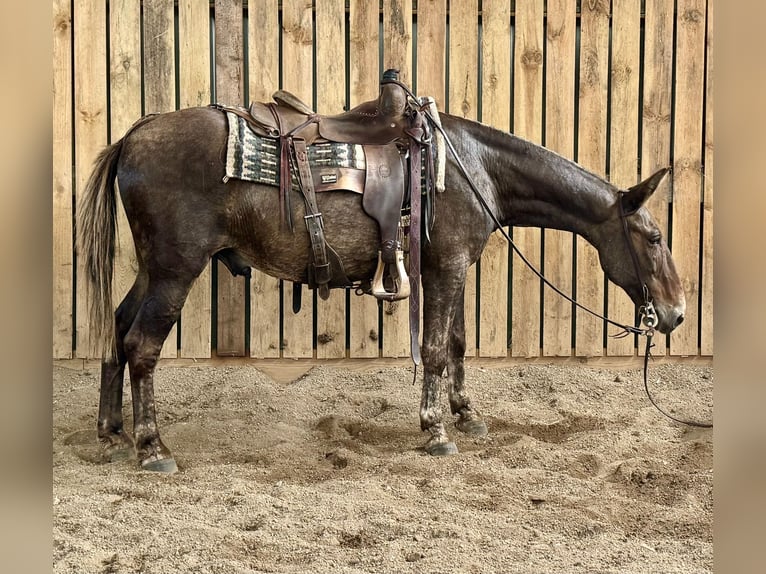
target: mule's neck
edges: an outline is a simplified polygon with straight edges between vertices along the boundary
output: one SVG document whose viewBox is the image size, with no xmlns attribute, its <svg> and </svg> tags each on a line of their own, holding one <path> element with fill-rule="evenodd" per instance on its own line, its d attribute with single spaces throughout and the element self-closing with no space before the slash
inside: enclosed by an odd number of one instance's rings
<svg viewBox="0 0 766 574">
<path fill-rule="evenodd" d="M 595 228 L 612 215 L 617 195 L 617 188 L 608 182 L 571 161 L 547 149 L 510 134 L 471 121 L 469 130 L 476 142 L 479 161 L 483 164 L 488 178 L 492 183 L 492 198 L 498 219 L 503 225 L 543 227 L 574 232 L 593 242 Z"/>
</svg>

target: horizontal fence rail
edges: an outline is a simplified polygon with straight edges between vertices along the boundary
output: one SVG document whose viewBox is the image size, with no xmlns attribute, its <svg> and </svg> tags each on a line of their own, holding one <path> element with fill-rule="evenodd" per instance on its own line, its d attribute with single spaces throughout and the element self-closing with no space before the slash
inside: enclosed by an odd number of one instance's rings
<svg viewBox="0 0 766 574">
<path fill-rule="evenodd" d="M 245 2 L 241 0 L 53 0 L 53 358 L 92 357 L 85 284 L 73 242 L 76 205 L 100 148 L 121 137 L 141 115 L 213 103 L 239 104 L 268 100 L 276 89 L 290 90 L 321 113 L 332 114 L 377 97 L 382 70 L 394 67 L 417 94 L 434 96 L 440 110 L 486 123 L 552 149 L 626 189 L 664 165 L 674 168 L 649 205 L 669 241 L 687 294 L 686 322 L 654 348 L 655 355 L 690 356 L 713 355 L 713 0 L 477 0 L 461 2 L 442 0 L 265 0 Z M 384 303 L 340 289 L 324 302 L 304 286 L 302 311 L 292 313 L 292 286 L 255 270 L 250 278 L 232 277 L 221 263 L 212 262 L 197 281 L 162 351 L 162 357 L 351 358 L 404 357 L 410 353 L 407 302 Z M 465 303 L 467 355 L 483 357 L 633 356 L 639 351 L 635 338 L 614 339 L 605 323 L 577 309 L 543 285 L 495 232 L 468 278 Z M 604 279 L 595 250 L 580 237 L 551 229 L 509 229 L 521 251 L 554 283 L 591 308 L 625 323 L 635 320 L 635 307 L 623 292 Z M 137 266 L 127 222 L 120 206 L 114 294 L 116 306 L 132 283 Z"/>
</svg>

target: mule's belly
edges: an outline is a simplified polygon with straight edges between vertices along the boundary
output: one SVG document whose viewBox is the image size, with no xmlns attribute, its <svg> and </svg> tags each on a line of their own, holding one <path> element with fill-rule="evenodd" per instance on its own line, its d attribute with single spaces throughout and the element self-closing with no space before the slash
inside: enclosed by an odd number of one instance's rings
<svg viewBox="0 0 766 574">
<path fill-rule="evenodd" d="M 253 267 L 270 275 L 286 280 L 306 283 L 308 279 L 308 267 L 311 261 L 311 243 L 304 220 L 305 210 L 301 197 L 295 192 L 291 197 L 293 230 L 289 229 L 281 219 L 278 192 L 276 188 L 239 182 L 234 186 L 246 188 L 239 192 L 240 215 L 233 216 L 232 234 L 236 239 L 235 248 Z M 317 201 L 322 217 L 327 246 L 338 255 L 346 275 L 352 281 L 371 279 L 375 271 L 380 234 L 376 223 L 361 210 L 361 196 L 348 192 L 328 192 L 318 194 Z"/>
</svg>

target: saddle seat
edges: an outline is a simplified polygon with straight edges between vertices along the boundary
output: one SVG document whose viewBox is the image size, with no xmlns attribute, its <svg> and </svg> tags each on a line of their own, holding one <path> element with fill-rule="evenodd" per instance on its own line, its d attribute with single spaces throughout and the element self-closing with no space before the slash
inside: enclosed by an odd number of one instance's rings
<svg viewBox="0 0 766 574">
<path fill-rule="evenodd" d="M 406 137 L 405 129 L 409 126 L 406 95 L 399 85 L 385 83 L 386 79 L 397 79 L 393 74 L 387 78 L 385 74 L 378 99 L 363 103 L 345 112 L 335 115 L 319 115 L 295 95 L 285 90 L 278 90 L 272 97 L 275 103 L 252 102 L 249 109 L 250 114 L 262 131 L 261 135 L 276 137 L 288 134 L 305 140 L 307 145 L 318 142 L 327 141 L 355 144 L 385 145 Z"/>
</svg>

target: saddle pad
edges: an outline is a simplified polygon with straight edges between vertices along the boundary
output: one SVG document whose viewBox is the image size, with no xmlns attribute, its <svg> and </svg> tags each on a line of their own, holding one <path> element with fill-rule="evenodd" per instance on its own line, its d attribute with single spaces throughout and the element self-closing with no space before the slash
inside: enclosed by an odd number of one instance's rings
<svg viewBox="0 0 766 574">
<path fill-rule="evenodd" d="M 232 178 L 276 186 L 280 185 L 279 168 L 279 143 L 277 139 L 259 136 L 251 129 L 246 120 L 235 114 L 227 111 L 229 130 L 224 182 Z M 361 145 L 331 142 L 324 142 L 308 146 L 308 157 L 310 166 L 365 169 L 365 155 Z M 297 188 L 298 182 L 296 174 L 291 171 L 293 187 Z"/>
</svg>

